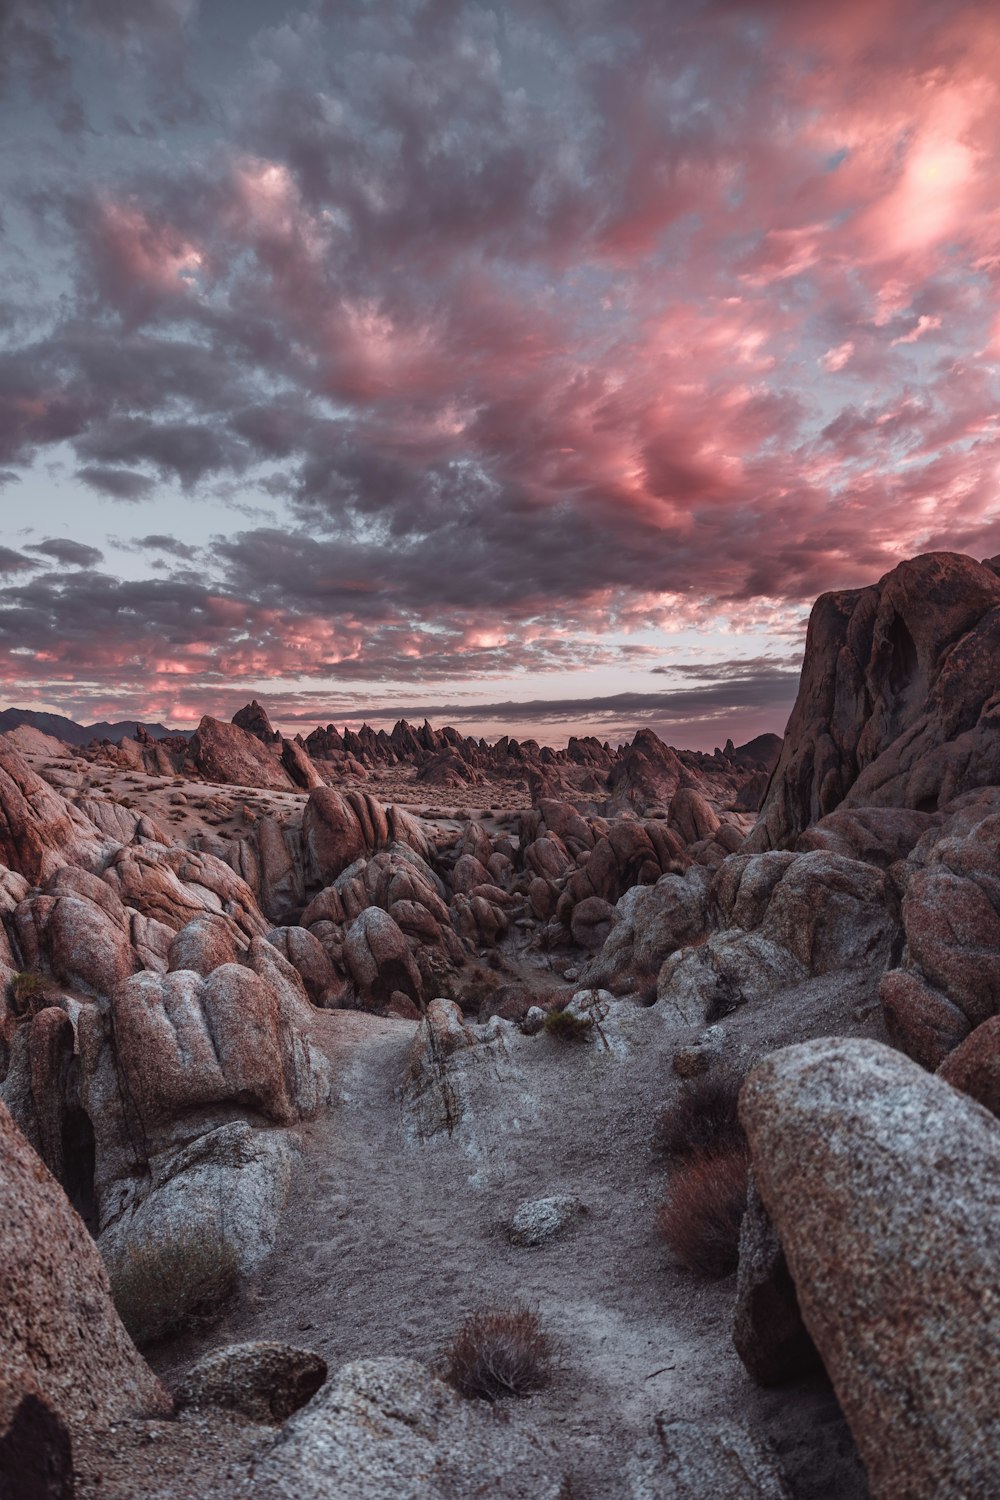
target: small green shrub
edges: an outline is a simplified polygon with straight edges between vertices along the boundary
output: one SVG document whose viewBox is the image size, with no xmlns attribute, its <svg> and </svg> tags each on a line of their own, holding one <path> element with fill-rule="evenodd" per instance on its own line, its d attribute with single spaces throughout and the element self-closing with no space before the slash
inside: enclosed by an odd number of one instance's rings
<svg viewBox="0 0 1000 1500">
<path fill-rule="evenodd" d="M 213 1228 L 198 1224 L 157 1238 L 151 1235 L 130 1242 L 110 1271 L 112 1295 L 120 1318 L 136 1345 L 141 1348 L 165 1338 L 210 1324 L 237 1290 L 239 1263 L 234 1247 L 220 1239 Z"/>
<path fill-rule="evenodd" d="M 492 1401 L 505 1396 L 522 1396 L 543 1388 L 551 1381 L 554 1364 L 553 1340 L 542 1328 L 537 1314 L 524 1303 L 516 1303 L 507 1308 L 486 1308 L 475 1311 L 463 1321 L 444 1355 L 442 1372 L 445 1379 L 462 1395 Z"/>
<path fill-rule="evenodd" d="M 671 1176 L 668 1192 L 659 1212 L 659 1228 L 670 1250 L 687 1269 L 704 1277 L 718 1279 L 731 1273 L 737 1266 L 741 1222 L 746 1209 L 749 1157 L 746 1145 L 734 1147 L 698 1150 L 677 1165 Z"/>
<path fill-rule="evenodd" d="M 571 1011 L 564 1009 L 548 1011 L 543 1024 L 545 1034 L 565 1042 L 582 1042 L 590 1040 L 594 1023 L 591 1017 L 578 1015 Z"/>
</svg>

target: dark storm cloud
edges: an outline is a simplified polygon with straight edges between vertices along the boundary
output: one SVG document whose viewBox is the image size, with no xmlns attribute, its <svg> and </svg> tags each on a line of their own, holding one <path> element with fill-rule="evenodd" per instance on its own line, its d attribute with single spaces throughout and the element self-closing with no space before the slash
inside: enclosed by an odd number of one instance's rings
<svg viewBox="0 0 1000 1500">
<path fill-rule="evenodd" d="M 92 568 L 102 561 L 104 555 L 98 548 L 66 538 L 49 538 L 41 543 L 28 546 L 26 550 L 54 560 L 66 566 Z"/>
</svg>

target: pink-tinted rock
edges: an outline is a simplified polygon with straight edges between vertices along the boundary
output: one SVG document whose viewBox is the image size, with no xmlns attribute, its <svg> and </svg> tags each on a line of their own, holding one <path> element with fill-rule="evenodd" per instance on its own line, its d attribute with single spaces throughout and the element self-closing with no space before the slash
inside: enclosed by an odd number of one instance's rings
<svg viewBox="0 0 1000 1500">
<path fill-rule="evenodd" d="M 344 946 L 344 956 L 354 981 L 367 1007 L 376 1010 L 386 1007 L 394 991 L 401 991 L 418 1005 L 422 997 L 422 982 L 416 962 L 403 934 L 393 919 L 378 907 L 371 907 L 361 912 L 347 933 Z"/>
<path fill-rule="evenodd" d="M 952 1086 L 976 1101 L 996 1116 L 1000 1116 L 1000 1017 L 994 1016 L 974 1029 L 937 1067 L 937 1074 Z"/>
<path fill-rule="evenodd" d="M 5 1379 L 16 1386 L 21 1376 L 26 1390 L 35 1389 L 73 1433 L 103 1428 L 132 1414 L 170 1414 L 169 1397 L 131 1343 L 115 1311 L 104 1266 L 96 1246 L 60 1188 L 0 1104 L 0 1361 Z"/>
<path fill-rule="evenodd" d="M 970 1032 L 970 1023 L 961 1010 L 940 991 L 927 984 L 918 974 L 902 969 L 892 969 L 883 976 L 879 990 L 888 1036 L 895 1046 L 926 1068 L 934 1070 Z"/>
<path fill-rule="evenodd" d="M 227 785 L 238 785 L 288 791 L 292 789 L 293 783 L 277 758 L 255 735 L 237 726 L 204 716 L 189 743 L 189 752 L 195 764 L 207 780 Z"/>
<path fill-rule="evenodd" d="M 781 756 L 748 849 L 755 851 L 791 844 L 810 825 L 839 807 L 898 807 L 933 812 L 964 791 L 996 781 L 995 743 L 1000 716 L 994 667 L 1000 647 L 1000 578 L 989 568 L 955 553 L 929 553 L 903 563 L 870 588 L 821 596 L 811 614 L 799 692 L 786 733 Z"/>
</svg>

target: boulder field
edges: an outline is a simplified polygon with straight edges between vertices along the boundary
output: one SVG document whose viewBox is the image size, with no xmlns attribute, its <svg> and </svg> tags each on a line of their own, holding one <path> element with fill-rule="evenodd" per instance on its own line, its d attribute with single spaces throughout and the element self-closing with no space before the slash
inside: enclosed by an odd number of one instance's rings
<svg viewBox="0 0 1000 1500">
<path fill-rule="evenodd" d="M 1000 1436 L 990 1394 L 1000 1358 L 1000 688 L 1000 563 L 935 552 L 904 563 L 871 587 L 821 597 L 812 612 L 798 698 L 785 734 L 704 755 L 666 747 L 648 728 L 620 749 L 580 738 L 559 751 L 506 738 L 492 745 L 427 725 L 282 737 L 258 702 L 193 733 L 69 745 L 23 725 L 0 736 L 0 1492 L 92 1497 L 396 1496 L 419 1500 L 514 1496 L 832 1500 L 986 1500 L 998 1490 Z M 546 1383 L 521 1402 L 475 1400 L 450 1382 L 446 1346 L 468 1312 L 485 1303 L 536 1312 L 550 1337 Z M 706 1234 L 729 1233 L 735 1274 L 708 1280 L 696 1259 Z M 733 1171 L 740 1191 L 728 1228 L 704 1227 Z"/>
</svg>

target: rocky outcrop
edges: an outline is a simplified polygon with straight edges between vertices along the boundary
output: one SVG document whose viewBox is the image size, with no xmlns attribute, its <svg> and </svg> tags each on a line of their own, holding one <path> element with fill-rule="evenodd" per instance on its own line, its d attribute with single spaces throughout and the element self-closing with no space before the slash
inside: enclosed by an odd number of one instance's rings
<svg viewBox="0 0 1000 1500">
<path fill-rule="evenodd" d="M 876 1043 L 830 1039 L 789 1047 L 759 1064 L 744 1085 L 739 1112 L 750 1143 L 757 1186 L 786 1255 L 806 1326 L 822 1357 L 867 1468 L 875 1500 L 946 1500 L 993 1493 L 1000 1422 L 991 1392 L 1000 1373 L 1000 1306 L 996 1294 L 996 1245 L 1000 1227 L 1000 1126 L 987 1112 L 902 1056 Z"/>
<path fill-rule="evenodd" d="M 35 883 L 43 881 L 62 865 L 75 863 L 89 869 L 97 867 L 113 846 L 83 814 L 33 771 L 13 747 L 0 741 L 0 862 Z"/>
<path fill-rule="evenodd" d="M 893 913 L 892 888 L 885 874 L 873 866 L 820 851 L 799 855 L 774 850 L 764 855 L 734 856 L 720 867 L 709 895 L 719 930 L 698 946 L 680 949 L 666 958 L 657 979 L 657 1003 L 663 1013 L 690 1025 L 716 1020 L 752 1000 L 793 988 L 822 975 L 861 973 L 870 984 L 891 965 L 900 945 L 900 925 Z"/>
<path fill-rule="evenodd" d="M 936 1068 L 969 1032 L 1000 1011 L 1000 811 L 995 790 L 961 797 L 938 823 L 922 837 L 898 875 L 905 892 L 901 907 L 907 943 L 900 967 L 885 975 L 881 995 L 890 1036 L 900 1048 L 929 1068 Z"/>
<path fill-rule="evenodd" d="M 932 553 L 904 562 L 870 588 L 821 596 L 811 614 L 800 686 L 779 761 L 748 849 L 788 848 L 808 826 L 841 805 L 896 807 L 932 813 L 963 792 L 996 782 L 996 738 L 1000 715 L 995 663 L 1000 642 L 1000 577 L 990 568 L 954 553 Z"/>
<path fill-rule="evenodd" d="M 294 784 L 276 756 L 254 733 L 240 727 L 204 716 L 189 742 L 188 751 L 197 769 L 206 780 L 229 785 L 240 785 L 287 791 L 293 789 Z"/>
<path fill-rule="evenodd" d="M 486 1492 L 495 1500 L 563 1500 L 568 1478 L 554 1446 L 540 1433 L 497 1419 L 483 1403 L 465 1401 L 418 1362 L 403 1359 L 379 1359 L 348 1364 L 303 1410 L 288 1420 L 275 1446 L 256 1464 L 253 1496 L 258 1500 L 369 1500 L 376 1494 L 384 1500 L 448 1500 Z"/>
<path fill-rule="evenodd" d="M 430 851 L 427 839 L 416 820 L 395 806 L 387 807 L 366 794 L 351 791 L 344 795 L 332 787 L 324 786 L 312 791 L 306 805 L 303 821 L 303 839 L 311 873 L 318 884 L 327 885 L 362 856 L 369 856 L 396 843 L 405 844 L 426 858 Z"/>
<path fill-rule="evenodd" d="M 4 1377 L 23 1390 L 37 1389 L 41 1399 L 73 1432 L 105 1427 L 132 1414 L 168 1414 L 171 1401 L 129 1339 L 115 1311 L 106 1272 L 91 1237 L 60 1189 L 0 1104 L 0 1357 Z"/>
<path fill-rule="evenodd" d="M 276 743 L 280 737 L 272 726 L 267 713 L 258 700 L 254 699 L 238 711 L 231 720 L 231 724 L 256 738 L 266 745 Z"/>
</svg>

